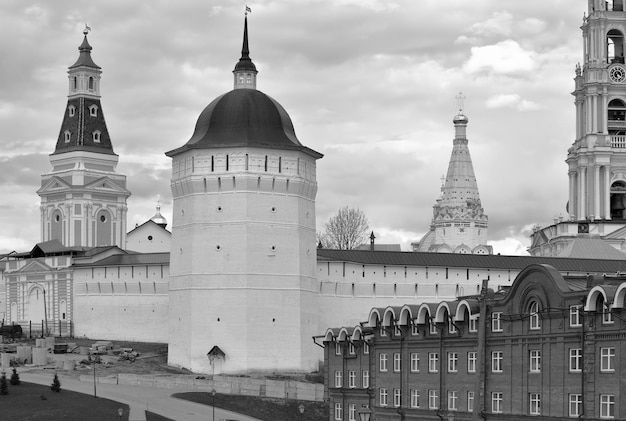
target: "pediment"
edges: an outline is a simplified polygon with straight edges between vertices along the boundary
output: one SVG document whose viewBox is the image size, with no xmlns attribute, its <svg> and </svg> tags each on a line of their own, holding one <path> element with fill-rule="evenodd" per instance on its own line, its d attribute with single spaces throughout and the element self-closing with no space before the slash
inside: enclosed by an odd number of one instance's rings
<svg viewBox="0 0 626 421">
<path fill-rule="evenodd" d="M 18 274 L 36 273 L 40 273 L 46 271 L 51 271 L 53 268 L 42 261 L 38 259 L 29 262 L 23 267 L 13 273 L 13 274 L 20 273 Z"/>
<path fill-rule="evenodd" d="M 52 176 L 37 192 L 38 194 L 47 193 L 53 193 L 51 192 L 66 190 L 72 187 L 70 183 L 63 179 L 57 176 Z"/>
<path fill-rule="evenodd" d="M 126 193 L 130 193 L 130 192 L 112 181 L 109 177 L 102 177 L 85 185 L 84 188 L 88 190 L 97 191 L 107 192 Z"/>
</svg>

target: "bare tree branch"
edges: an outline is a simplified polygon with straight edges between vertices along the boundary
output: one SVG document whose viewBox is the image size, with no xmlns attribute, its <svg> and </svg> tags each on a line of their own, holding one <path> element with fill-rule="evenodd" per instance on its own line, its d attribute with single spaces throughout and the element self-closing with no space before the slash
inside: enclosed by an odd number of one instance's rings
<svg viewBox="0 0 626 421">
<path fill-rule="evenodd" d="M 351 208 L 346 206 L 338 210 L 337 214 L 330 218 L 326 224 L 324 233 L 318 235 L 318 239 L 322 244 L 326 248 L 345 250 L 353 249 L 362 244 L 366 241 L 368 230 L 369 232 L 369 223 L 363 212 L 357 208 Z"/>
</svg>

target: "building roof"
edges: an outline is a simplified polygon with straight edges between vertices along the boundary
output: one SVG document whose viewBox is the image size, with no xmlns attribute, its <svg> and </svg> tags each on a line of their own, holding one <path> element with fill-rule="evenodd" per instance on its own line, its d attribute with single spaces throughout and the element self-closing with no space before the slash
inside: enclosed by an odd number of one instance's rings
<svg viewBox="0 0 626 421">
<path fill-rule="evenodd" d="M 603 259 L 626 260 L 626 254 L 621 252 L 606 242 L 598 238 L 592 238 L 578 237 L 573 241 L 559 253 L 559 257 L 580 258 Z"/>
<path fill-rule="evenodd" d="M 248 37 L 247 20 L 247 15 L 244 21 L 244 34 L 242 48 L 242 54 L 240 59 L 234 68 L 234 72 L 241 71 L 257 72 L 256 68 L 254 64 L 249 56 Z"/>
<path fill-rule="evenodd" d="M 626 272 L 626 260 L 604 259 L 567 258 L 557 257 L 517 256 L 462 254 L 416 252 L 405 252 L 317 249 L 317 262 L 348 262 L 366 265 L 412 266 L 431 267 L 452 267 L 520 270 L 532 264 L 548 264 L 554 267 L 560 272 L 597 273 Z"/>
<path fill-rule="evenodd" d="M 132 254 L 119 254 L 107 257 L 101 260 L 91 263 L 75 263 L 73 267 L 92 267 L 115 266 L 147 265 L 160 265 L 162 264 L 169 265 L 170 253 L 136 253 Z"/>
<path fill-rule="evenodd" d="M 84 31 L 84 38 L 82 44 L 77 48 L 80 52 L 79 57 L 75 63 L 69 67 L 71 69 L 83 66 L 98 69 L 100 69 L 100 67 L 94 63 L 91 57 L 91 52 L 92 48 L 88 42 L 87 37 L 87 31 Z"/>
</svg>

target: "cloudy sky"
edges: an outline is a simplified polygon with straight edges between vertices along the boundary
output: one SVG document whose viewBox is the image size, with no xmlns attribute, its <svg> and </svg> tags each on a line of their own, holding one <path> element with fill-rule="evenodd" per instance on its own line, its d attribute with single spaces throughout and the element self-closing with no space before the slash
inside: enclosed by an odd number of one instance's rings
<svg viewBox="0 0 626 421">
<path fill-rule="evenodd" d="M 573 81 L 575 64 L 582 58 L 580 26 L 587 2 L 583 0 L 315 0 L 248 0 L 253 12 L 249 17 L 250 54 L 259 71 L 257 88 L 278 100 L 291 115 L 300 142 L 326 155 L 318 163 L 317 229 L 343 205 L 363 209 L 380 243 L 401 243 L 405 251 L 427 231 L 451 153 L 457 92 L 464 93 L 471 153 L 484 209 L 489 217 L 489 237 L 496 253 L 525 254 L 532 225 L 548 225 L 556 215 L 566 215 L 567 183 L 566 151 L 574 139 Z M 38 188 L 41 174 L 50 170 L 49 155 L 54 149 L 67 99 L 67 68 L 76 60 L 85 22 L 91 27 L 92 58 L 103 70 L 101 86 L 103 111 L 116 153 L 121 157 L 118 170 L 128 176 L 129 198 L 128 229 L 151 218 L 160 197 L 163 213 L 171 222 L 170 161 L 163 153 L 184 144 L 192 134 L 198 115 L 213 98 L 232 89 L 232 70 L 240 55 L 245 2 L 225 0 L 57 0 L 53 1 L 2 0 L 0 8 L 0 252 L 29 250 L 40 240 Z"/>
</svg>

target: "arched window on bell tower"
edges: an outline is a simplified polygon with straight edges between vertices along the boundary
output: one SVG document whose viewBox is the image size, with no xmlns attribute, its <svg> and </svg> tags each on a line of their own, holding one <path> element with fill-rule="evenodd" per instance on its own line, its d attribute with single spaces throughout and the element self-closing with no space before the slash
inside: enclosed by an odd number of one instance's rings
<svg viewBox="0 0 626 421">
<path fill-rule="evenodd" d="M 613 99 L 608 103 L 607 118 L 607 126 L 610 137 L 611 145 L 613 147 L 622 147 L 626 146 L 626 103 L 621 99 Z"/>
<path fill-rule="evenodd" d="M 607 0 L 606 3 L 606 10 L 609 11 L 624 11 L 624 0 Z"/>
<path fill-rule="evenodd" d="M 616 181 L 611 185 L 610 192 L 611 219 L 626 219 L 626 183 L 623 181 Z"/>
<path fill-rule="evenodd" d="M 622 32 L 616 29 L 611 29 L 607 34 L 607 41 L 606 46 L 607 50 L 606 54 L 608 63 L 624 63 L 624 36 Z"/>
</svg>

